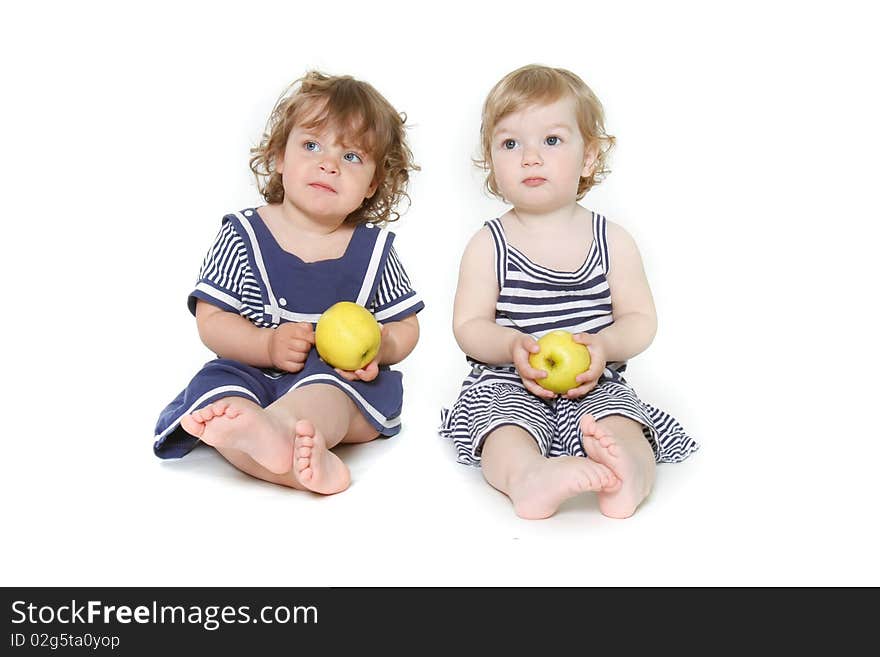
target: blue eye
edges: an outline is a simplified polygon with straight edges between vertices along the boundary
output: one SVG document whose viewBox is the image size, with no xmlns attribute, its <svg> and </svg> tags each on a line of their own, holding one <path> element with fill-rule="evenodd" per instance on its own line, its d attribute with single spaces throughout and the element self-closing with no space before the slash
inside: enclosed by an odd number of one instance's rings
<svg viewBox="0 0 880 657">
<path fill-rule="evenodd" d="M 517 144 L 516 140 L 512 139 L 505 139 L 502 144 L 502 148 L 509 150 L 516 148 Z"/>
<path fill-rule="evenodd" d="M 351 162 L 358 163 L 362 163 L 361 157 L 357 154 L 353 152 L 347 152 L 343 157 L 346 161 Z"/>
<path fill-rule="evenodd" d="M 561 139 L 557 136 L 553 135 L 555 136 L 549 136 L 545 139 L 545 143 L 550 146 L 554 146 L 559 144 L 560 142 L 561 144 Z"/>
<path fill-rule="evenodd" d="M 320 145 L 316 142 L 309 140 L 304 143 L 304 147 L 307 151 L 316 152 L 320 151 Z"/>
</svg>

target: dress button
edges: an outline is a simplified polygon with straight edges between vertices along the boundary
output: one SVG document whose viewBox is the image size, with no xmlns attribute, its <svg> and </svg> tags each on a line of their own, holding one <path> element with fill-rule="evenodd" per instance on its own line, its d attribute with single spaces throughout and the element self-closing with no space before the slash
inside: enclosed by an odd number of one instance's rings
<svg viewBox="0 0 880 657">
<path fill-rule="evenodd" d="M 248 217 L 252 216 L 253 212 L 252 210 L 246 210 L 244 213 L 244 215 Z"/>
<path fill-rule="evenodd" d="M 374 227 L 374 223 L 372 222 L 366 222 L 365 226 L 368 228 L 372 228 Z"/>
<path fill-rule="evenodd" d="M 279 305 L 284 306 L 286 306 L 287 301 L 286 300 L 286 299 L 282 297 L 283 298 L 279 298 Z"/>
</svg>

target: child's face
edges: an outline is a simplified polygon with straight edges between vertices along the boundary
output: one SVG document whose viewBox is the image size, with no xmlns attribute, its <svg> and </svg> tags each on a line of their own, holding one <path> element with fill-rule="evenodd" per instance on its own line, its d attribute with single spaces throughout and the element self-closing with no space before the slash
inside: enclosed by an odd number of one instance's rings
<svg viewBox="0 0 880 657">
<path fill-rule="evenodd" d="M 504 117 L 495 127 L 491 149 L 493 169 L 497 186 L 504 198 L 516 208 L 541 213 L 555 210 L 575 201 L 580 177 L 590 175 L 594 158 L 588 153 L 578 128 L 574 98 L 563 98 L 550 104 L 530 106 Z"/>
<path fill-rule="evenodd" d="M 345 143 L 342 135 L 331 127 L 308 129 L 298 125 L 290 131 L 283 155 L 276 160 L 276 171 L 281 175 L 286 200 L 311 217 L 341 220 L 359 207 L 365 198 L 371 197 L 376 190 L 374 179 L 376 165 L 370 154 L 361 147 Z"/>
</svg>

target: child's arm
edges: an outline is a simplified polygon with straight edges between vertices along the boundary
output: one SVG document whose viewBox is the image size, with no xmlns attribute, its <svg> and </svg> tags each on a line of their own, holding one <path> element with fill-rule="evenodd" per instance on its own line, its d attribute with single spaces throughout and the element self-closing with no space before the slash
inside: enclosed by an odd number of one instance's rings
<svg viewBox="0 0 880 657">
<path fill-rule="evenodd" d="M 657 325 L 656 310 L 639 251 L 633 238 L 620 226 L 607 222 L 607 233 L 610 268 L 607 276 L 612 298 L 612 312 L 614 323 L 600 332 L 607 361 L 625 361 L 644 351 L 651 343 L 656 335 Z"/>
<path fill-rule="evenodd" d="M 271 367 L 290 372 L 297 372 L 302 369 L 309 352 L 314 343 L 314 331 L 309 323 L 285 323 L 274 329 L 257 327 L 244 317 L 222 309 L 200 299 L 196 306 L 196 318 L 200 337 L 205 345 L 220 357 L 234 360 L 256 367 Z"/>
<path fill-rule="evenodd" d="M 401 362 L 413 351 L 419 339 L 420 331 L 417 315 L 413 314 L 398 321 L 386 323 L 382 327 L 382 341 L 377 359 L 379 365 L 391 365 Z"/>
<path fill-rule="evenodd" d="M 487 228 L 483 228 L 475 235 L 468 244 L 462 257 L 453 313 L 453 331 L 460 348 L 474 359 L 487 364 L 498 365 L 514 364 L 527 389 L 540 397 L 553 398 L 555 394 L 535 384 L 535 379 L 544 378 L 548 373 L 532 368 L 528 362 L 529 354 L 539 351 L 536 341 L 530 336 L 512 328 L 499 326 L 495 321 L 495 308 L 498 298 L 498 288 L 494 267 L 494 244 Z"/>
<path fill-rule="evenodd" d="M 611 293 L 613 324 L 595 334 L 580 333 L 573 338 L 577 341 L 588 346 L 591 354 L 591 368 L 576 378 L 580 386 L 568 392 L 566 396 L 572 398 L 583 396 L 595 387 L 608 361 L 624 362 L 645 350 L 653 341 L 657 328 L 656 310 L 639 251 L 632 237 L 620 226 L 607 222 L 607 237 L 609 252 L 609 269 L 607 277 Z"/>
</svg>

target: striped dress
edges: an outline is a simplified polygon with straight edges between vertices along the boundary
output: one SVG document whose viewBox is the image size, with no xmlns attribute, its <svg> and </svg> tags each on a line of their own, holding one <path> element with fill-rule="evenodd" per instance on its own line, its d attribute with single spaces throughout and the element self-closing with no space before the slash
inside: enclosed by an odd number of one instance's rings
<svg viewBox="0 0 880 657">
<path fill-rule="evenodd" d="M 460 463 L 479 465 L 483 441 L 493 430 L 506 425 L 519 426 L 533 436 L 545 456 L 584 455 L 579 428 L 579 420 L 588 413 L 599 419 L 613 415 L 625 416 L 641 424 L 658 462 L 679 462 L 699 448 L 671 415 L 640 400 L 624 378 L 626 362 L 608 362 L 596 388 L 583 398 L 572 400 L 561 397 L 551 400 L 543 400 L 527 391 L 513 365 L 490 365 L 468 358 L 472 369 L 463 382 L 459 396 L 452 409 L 442 409 L 440 435 L 453 440 Z M 583 264 L 575 272 L 561 272 L 538 265 L 508 243 L 500 218 L 486 222 L 495 246 L 495 269 L 499 290 L 495 314 L 496 323 L 531 335 L 536 338 L 560 329 L 575 333 L 595 333 L 612 324 L 612 302 L 607 276 L 610 267 L 605 217 L 592 212 L 593 242 Z"/>
<path fill-rule="evenodd" d="M 198 280 L 187 302 L 194 315 L 198 299 L 245 318 L 258 327 L 273 329 L 286 322 L 316 323 L 322 312 L 338 301 L 352 301 L 369 309 L 379 323 L 395 322 L 421 310 L 425 305 L 414 290 L 393 246 L 394 233 L 368 224 L 357 225 L 342 257 L 308 263 L 281 248 L 255 208 L 224 216 L 220 230 L 203 263 Z M 221 357 L 208 362 L 161 413 L 155 429 L 154 453 L 161 458 L 178 458 L 190 452 L 199 441 L 180 428 L 180 418 L 225 397 L 242 397 L 265 407 L 296 388 L 313 384 L 332 385 L 345 393 L 380 434 L 388 437 L 400 431 L 403 388 L 401 373 L 382 365 L 374 381 L 348 381 L 322 360 L 312 348 L 302 370 L 296 373 L 256 367 Z"/>
</svg>

